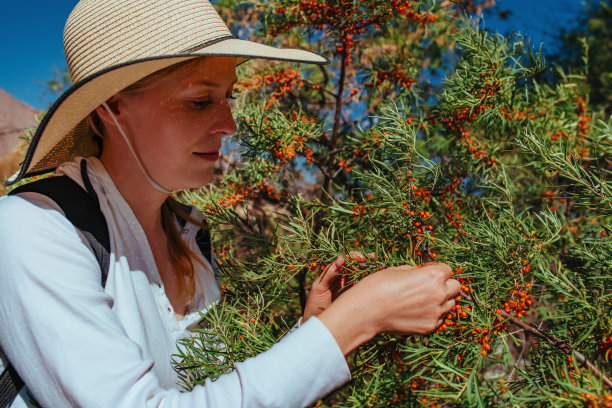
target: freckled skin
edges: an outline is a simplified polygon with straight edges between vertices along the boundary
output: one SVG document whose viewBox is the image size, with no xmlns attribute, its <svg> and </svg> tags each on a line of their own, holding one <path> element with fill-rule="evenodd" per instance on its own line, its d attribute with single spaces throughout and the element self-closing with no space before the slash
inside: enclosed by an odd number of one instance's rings
<svg viewBox="0 0 612 408">
<path fill-rule="evenodd" d="M 231 94 L 236 77 L 234 57 L 211 57 L 202 59 L 197 65 L 189 66 L 157 79 L 139 90 L 116 94 L 106 102 L 137 154 L 150 177 L 167 190 L 176 190 L 201 187 L 211 182 L 214 164 L 217 160 L 222 138 L 235 133 L 236 128 L 227 99 Z M 104 124 L 103 151 L 100 159 L 123 197 L 129 205 L 144 231 L 153 255 L 168 298 L 178 314 L 184 314 L 186 309 L 186 292 L 177 273 L 178 268 L 171 256 L 160 210 L 168 194 L 158 190 L 149 183 L 129 149 L 111 115 L 101 106 L 95 110 Z"/>
<path fill-rule="evenodd" d="M 209 155 L 208 160 L 194 153 L 215 153 L 220 149 L 222 137 L 235 133 L 236 128 L 227 99 L 231 95 L 233 84 L 236 78 L 234 58 L 226 57 L 205 58 L 193 68 L 162 79 L 152 86 L 140 91 L 115 95 L 109 103 L 151 177 L 168 190 L 174 190 L 204 186 L 211 181 L 215 159 Z M 110 129 L 110 137 L 104 140 L 103 163 L 111 168 L 120 167 L 118 162 L 125 159 L 134 162 L 121 139 L 117 140 L 115 129 Z M 125 173 L 122 168 L 115 174 Z"/>
</svg>

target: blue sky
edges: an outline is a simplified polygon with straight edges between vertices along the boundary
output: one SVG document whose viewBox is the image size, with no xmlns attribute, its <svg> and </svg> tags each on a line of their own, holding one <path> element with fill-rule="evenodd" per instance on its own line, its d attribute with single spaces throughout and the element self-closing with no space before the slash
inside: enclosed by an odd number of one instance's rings
<svg viewBox="0 0 612 408">
<path fill-rule="evenodd" d="M 77 0 L 32 0 L 28 1 L 10 0 L 3 0 L 0 15 L 0 54 L 2 59 L 0 63 L 0 87 L 19 99 L 38 109 L 45 107 L 50 100 L 45 101 L 42 94 L 43 88 L 40 83 L 54 76 L 54 67 L 63 69 L 66 65 L 63 53 L 62 34 L 64 23 Z M 504 34 L 518 31 L 528 34 L 537 45 L 543 40 L 546 48 L 554 43 L 554 36 L 559 32 L 558 28 L 573 22 L 576 14 L 581 8 L 581 0 L 498 0 L 499 9 L 512 11 L 507 20 L 502 20 L 493 15 L 487 18 L 486 26 Z"/>
<path fill-rule="evenodd" d="M 73 0 L 32 0 L 28 1 L 18 0 L 2 0 L 2 6 L 0 10 L 0 54 L 2 59 L 0 63 L 0 87 L 19 99 L 36 108 L 41 108 L 45 106 L 45 102 L 40 98 L 42 87 L 36 82 L 43 82 L 53 76 L 53 67 L 66 67 L 63 51 L 62 35 L 64 23 L 77 1 Z"/>
</svg>

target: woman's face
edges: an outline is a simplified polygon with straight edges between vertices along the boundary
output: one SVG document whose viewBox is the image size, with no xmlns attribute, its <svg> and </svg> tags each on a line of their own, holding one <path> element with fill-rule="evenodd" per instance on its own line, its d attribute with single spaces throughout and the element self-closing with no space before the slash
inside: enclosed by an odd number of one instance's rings
<svg viewBox="0 0 612 408">
<path fill-rule="evenodd" d="M 118 119 L 151 177 L 164 187 L 171 190 L 201 187 L 212 181 L 213 167 L 219 156 L 222 137 L 236 133 L 236 126 L 232 116 L 228 100 L 232 93 L 236 77 L 234 57 L 209 57 L 192 67 L 175 72 L 167 77 L 163 77 L 144 89 L 134 92 L 120 93 L 111 100 Z"/>
</svg>

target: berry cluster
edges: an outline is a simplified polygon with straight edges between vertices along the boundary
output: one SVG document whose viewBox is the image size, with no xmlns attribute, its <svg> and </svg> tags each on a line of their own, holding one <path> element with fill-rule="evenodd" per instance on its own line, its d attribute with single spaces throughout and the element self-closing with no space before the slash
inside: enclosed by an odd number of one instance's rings
<svg viewBox="0 0 612 408">
<path fill-rule="evenodd" d="M 574 361 L 573 357 L 569 354 L 567 357 L 567 362 L 564 368 L 567 368 L 568 378 L 574 386 L 578 385 L 576 381 L 577 377 L 581 377 L 583 375 L 582 370 L 583 372 L 583 365 Z M 565 372 L 559 366 L 560 372 L 560 376 L 564 378 L 566 377 Z"/>
<path fill-rule="evenodd" d="M 279 192 L 276 191 L 273 185 L 269 184 L 268 180 L 262 180 L 250 186 L 240 185 L 236 182 L 229 184 L 228 187 L 229 192 L 216 201 L 216 205 L 222 208 L 234 208 L 249 198 L 256 199 L 261 197 L 265 197 L 269 199 L 278 201 L 287 197 L 287 192 L 283 191 Z M 214 214 L 216 210 L 212 207 L 206 207 L 202 210 L 210 214 Z"/>
<path fill-rule="evenodd" d="M 350 165 L 350 161 L 343 158 L 340 158 L 338 162 L 338 167 L 346 171 L 346 172 L 350 172 L 352 169 L 352 167 Z"/>
<path fill-rule="evenodd" d="M 305 137 L 294 136 L 291 140 L 283 139 L 277 139 L 274 144 L 270 151 L 274 157 L 280 160 L 280 164 L 283 165 L 289 160 L 290 160 L 295 156 L 296 152 L 304 150 Z M 312 157 L 312 154 L 309 156 Z"/>
<path fill-rule="evenodd" d="M 504 394 L 509 391 L 508 390 L 507 384 L 502 380 L 498 380 L 498 384 L 500 389 L 500 393 L 503 394 Z"/>
<path fill-rule="evenodd" d="M 414 248 L 412 255 L 414 257 L 422 257 L 424 252 L 428 255 L 430 259 L 435 260 L 438 255 L 428 246 L 428 242 L 435 242 L 435 237 L 429 236 L 428 241 L 426 235 L 424 235 L 427 231 L 432 232 L 434 228 L 425 221 L 432 215 L 428 211 L 424 210 L 419 211 L 411 210 L 409 206 L 408 202 L 402 202 L 402 213 L 410 218 L 410 223 L 407 229 L 397 229 L 397 233 L 401 238 L 412 239 L 414 244 L 410 247 Z M 391 241 L 390 246 L 396 245 L 393 241 Z"/>
<path fill-rule="evenodd" d="M 214 251 L 217 259 L 217 263 L 222 267 L 231 265 L 230 249 L 230 245 L 224 246 L 215 246 Z M 224 294 L 228 289 L 227 285 L 222 285 L 222 294 Z"/>
<path fill-rule="evenodd" d="M 392 83 L 397 84 L 404 88 L 411 88 L 415 84 L 415 80 L 411 78 L 405 73 L 401 69 L 401 65 L 395 65 L 393 69 L 382 71 L 383 70 L 376 71 L 376 75 L 375 80 L 371 81 L 371 86 L 377 86 L 381 85 L 384 81 L 388 81 Z"/>
<path fill-rule="evenodd" d="M 431 199 L 432 194 L 430 190 L 428 188 L 424 187 L 420 189 L 415 185 L 412 189 L 413 189 L 413 193 L 415 197 L 420 198 L 422 199 L 425 204 L 429 203 Z"/>
<path fill-rule="evenodd" d="M 612 394 L 603 394 L 600 396 L 594 394 L 586 393 L 581 393 L 581 395 L 584 399 L 587 407 L 592 408 L 612 408 Z"/>
<path fill-rule="evenodd" d="M 486 147 L 485 143 L 481 144 L 474 140 L 470 132 L 463 131 L 460 135 L 459 140 L 462 144 L 473 157 L 478 160 L 480 159 L 483 163 L 489 167 L 496 166 L 497 164 L 495 158 L 491 157 L 486 151 Z"/>
<path fill-rule="evenodd" d="M 355 204 L 351 211 L 356 215 L 353 216 L 353 220 L 357 221 L 359 217 L 366 214 L 367 212 L 367 208 L 365 204 Z"/>
<path fill-rule="evenodd" d="M 239 93 L 253 89 L 258 89 L 265 86 L 269 88 L 272 94 L 266 98 L 266 109 L 277 103 L 285 96 L 289 93 L 294 86 L 302 87 L 304 83 L 301 78 L 301 73 L 298 71 L 289 69 L 284 71 L 263 75 L 264 76 L 258 75 L 253 78 L 255 79 L 241 81 L 235 85 L 235 90 Z"/>
<path fill-rule="evenodd" d="M 476 159 L 482 162 L 489 167 L 496 166 L 496 161 L 486 150 L 486 146 L 477 142 L 467 130 L 465 124 L 468 122 L 474 121 L 483 113 L 491 108 L 489 105 L 483 103 L 473 108 L 468 107 L 450 110 L 449 114 L 440 120 L 449 130 L 456 132 L 457 139 L 470 155 Z"/>
<path fill-rule="evenodd" d="M 441 122 L 446 125 L 449 130 L 454 131 L 459 131 L 461 132 L 465 131 L 465 123 L 476 120 L 480 114 L 487 110 L 487 106 L 480 104 L 473 108 L 467 107 L 455 109 L 451 109 L 447 115 L 441 119 Z"/>
<path fill-rule="evenodd" d="M 579 121 L 577 126 L 578 128 L 578 135 L 582 137 L 586 136 L 589 132 L 590 126 L 589 122 L 591 118 L 588 114 L 586 105 L 587 101 L 586 98 L 577 97 L 576 100 L 577 105 L 576 108 L 576 112 L 578 115 Z"/>
<path fill-rule="evenodd" d="M 586 106 L 587 101 L 586 98 L 577 97 L 576 100 L 577 105 L 576 108 L 576 112 L 578 116 L 577 134 L 578 138 L 578 143 L 581 144 L 584 142 L 589 133 L 590 126 L 589 122 L 591 118 L 588 114 Z M 588 147 L 580 147 L 577 153 L 583 161 L 589 161 L 589 151 Z"/>
<path fill-rule="evenodd" d="M 519 284 L 510 292 L 510 296 L 506 302 L 504 302 L 504 312 L 509 315 L 514 315 L 518 318 L 521 318 L 525 316 L 530 306 L 533 305 L 534 301 L 531 296 L 531 283 L 526 283 L 524 287 Z M 501 316 L 501 311 L 499 308 L 496 313 Z"/>
<path fill-rule="evenodd" d="M 265 196 L 270 198 L 271 199 L 275 200 L 279 200 L 287 195 L 287 193 L 283 191 L 282 193 L 275 192 L 275 187 L 272 185 L 268 184 L 268 180 L 263 180 L 262 182 L 258 183 L 258 187 L 260 188 L 260 192 Z M 259 196 L 255 193 L 254 198 L 256 198 Z"/>
<path fill-rule="evenodd" d="M 269 34 L 274 37 L 293 28 L 304 28 L 328 31 L 337 42 L 336 52 L 345 56 L 346 64 L 351 63 L 356 42 L 356 37 L 365 34 L 369 27 L 379 28 L 393 18 L 401 16 L 407 17 L 412 21 L 423 24 L 436 22 L 437 16 L 426 12 L 420 13 L 414 10 L 411 3 L 405 0 L 358 2 L 351 0 L 340 0 L 332 2 L 313 0 L 302 0 L 297 3 L 279 6 L 274 9 L 269 24 Z"/>
<path fill-rule="evenodd" d="M 542 117 L 546 116 L 546 111 L 540 111 L 537 115 L 532 112 L 534 108 L 529 106 L 525 111 L 517 110 L 509 111 L 504 107 L 498 108 L 506 120 L 511 121 L 516 121 L 533 120 L 537 117 Z"/>
<path fill-rule="evenodd" d="M 368 133 L 365 138 L 354 138 L 352 146 L 354 146 L 352 151 L 347 149 L 341 152 L 342 156 L 336 162 L 339 168 L 347 172 L 351 172 L 354 164 L 359 162 L 366 163 L 370 160 L 368 156 L 383 144 L 383 136 L 377 132 Z M 386 130 L 384 133 L 389 134 Z"/>
<path fill-rule="evenodd" d="M 604 355 L 605 360 L 608 361 L 612 356 L 612 330 L 611 328 L 609 334 L 606 338 L 605 334 L 602 341 L 600 347 Z"/>
<path fill-rule="evenodd" d="M 556 141 L 560 139 L 565 140 L 568 138 L 568 134 L 565 132 L 559 129 L 557 130 L 556 130 L 554 134 L 551 135 L 551 140 Z"/>
<path fill-rule="evenodd" d="M 460 212 L 465 208 L 465 203 L 459 198 L 460 188 L 465 177 L 462 175 L 461 171 L 457 170 L 457 176 L 452 178 L 449 184 L 444 187 L 443 190 L 442 204 L 445 211 L 445 218 L 456 231 L 458 235 L 467 235 L 467 232 L 462 231 L 464 215 Z"/>
<path fill-rule="evenodd" d="M 237 204 L 241 203 L 244 199 L 248 197 L 250 193 L 253 189 L 253 187 L 238 186 L 238 183 L 234 182 L 229 187 L 231 192 L 225 195 L 217 201 L 217 205 L 224 208 L 234 208 Z"/>
</svg>

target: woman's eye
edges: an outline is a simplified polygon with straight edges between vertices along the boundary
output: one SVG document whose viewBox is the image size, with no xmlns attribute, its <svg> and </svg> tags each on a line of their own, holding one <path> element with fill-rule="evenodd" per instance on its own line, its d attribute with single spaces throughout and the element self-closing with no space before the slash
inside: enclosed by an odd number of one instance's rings
<svg viewBox="0 0 612 408">
<path fill-rule="evenodd" d="M 235 100 L 238 98 L 235 95 L 231 94 L 232 95 L 227 95 L 226 98 L 230 100 Z"/>
<path fill-rule="evenodd" d="M 195 101 L 191 101 L 191 104 L 197 109 L 203 109 L 209 106 L 211 102 L 208 100 L 204 100 L 200 101 L 196 100 Z"/>
</svg>

